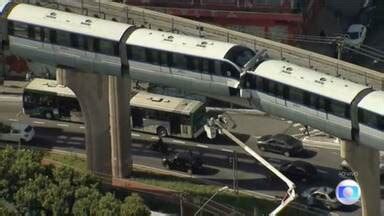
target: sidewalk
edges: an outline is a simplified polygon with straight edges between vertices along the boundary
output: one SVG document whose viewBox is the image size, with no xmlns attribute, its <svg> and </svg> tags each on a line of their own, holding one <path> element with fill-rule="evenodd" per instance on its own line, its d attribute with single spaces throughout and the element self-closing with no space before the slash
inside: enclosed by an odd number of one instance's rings
<svg viewBox="0 0 384 216">
<path fill-rule="evenodd" d="M 4 85 L 0 85 L 0 94 L 4 94 L 21 95 L 23 92 L 24 87 L 30 82 L 24 81 L 6 81 L 8 80 L 4 81 Z"/>
</svg>

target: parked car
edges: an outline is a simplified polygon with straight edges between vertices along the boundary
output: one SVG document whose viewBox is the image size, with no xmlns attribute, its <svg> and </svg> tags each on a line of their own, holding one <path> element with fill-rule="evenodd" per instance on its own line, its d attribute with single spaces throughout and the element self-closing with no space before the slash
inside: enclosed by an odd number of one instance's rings
<svg viewBox="0 0 384 216">
<path fill-rule="evenodd" d="M 8 124 L 0 123 L 0 140 L 6 141 L 17 142 L 28 142 L 32 140 L 35 134 L 35 132 L 32 126 L 26 124 L 13 122 L 15 123 Z"/>
<path fill-rule="evenodd" d="M 305 191 L 301 194 L 301 197 L 305 199 L 307 204 L 310 206 L 316 206 L 328 209 L 329 210 L 333 210 L 339 208 L 342 204 L 337 200 L 334 188 L 323 186 L 320 187 L 316 187 L 310 188 Z"/>
<path fill-rule="evenodd" d="M 281 165 L 279 169 L 281 173 L 282 173 L 292 180 L 297 180 L 307 182 L 305 181 L 313 180 L 317 175 L 317 171 L 316 167 L 309 163 L 304 161 L 292 161 Z"/>
<path fill-rule="evenodd" d="M 201 157 L 191 152 L 179 152 L 170 155 L 163 158 L 162 161 L 163 166 L 167 168 L 168 169 L 172 169 L 184 171 L 190 174 L 193 174 L 198 173 L 201 171 L 203 164 Z"/>
<path fill-rule="evenodd" d="M 288 157 L 292 156 L 297 154 L 303 150 L 303 146 L 301 141 L 289 135 L 283 134 L 278 134 L 274 135 L 266 135 L 259 138 L 257 142 L 258 148 L 262 151 L 268 151 L 283 154 Z"/>
<path fill-rule="evenodd" d="M 367 32 L 367 27 L 361 24 L 353 24 L 349 26 L 346 33 L 346 37 L 344 41 L 344 44 L 350 46 L 354 48 L 360 48 L 363 43 L 365 40 Z"/>
</svg>

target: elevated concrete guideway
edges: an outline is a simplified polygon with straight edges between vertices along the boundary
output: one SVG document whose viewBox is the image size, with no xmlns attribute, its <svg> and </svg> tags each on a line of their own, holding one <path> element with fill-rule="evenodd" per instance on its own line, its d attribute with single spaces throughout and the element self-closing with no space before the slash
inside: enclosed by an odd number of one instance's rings
<svg viewBox="0 0 384 216">
<path fill-rule="evenodd" d="M 347 79 L 361 84 L 371 86 L 375 89 L 380 90 L 384 90 L 384 74 L 376 71 L 309 51 L 258 37 L 208 24 L 149 10 L 104 0 L 97 1 L 75 0 L 16 0 L 16 2 L 22 2 L 34 4 L 39 4 L 43 6 L 57 9 L 70 11 L 76 13 L 129 23 L 154 29 L 160 29 L 164 31 L 172 31 L 176 33 L 198 36 L 206 38 L 234 43 L 242 44 L 255 49 L 267 49 L 269 56 L 275 59 L 283 59 L 302 66 L 315 69 L 317 71 Z"/>
</svg>

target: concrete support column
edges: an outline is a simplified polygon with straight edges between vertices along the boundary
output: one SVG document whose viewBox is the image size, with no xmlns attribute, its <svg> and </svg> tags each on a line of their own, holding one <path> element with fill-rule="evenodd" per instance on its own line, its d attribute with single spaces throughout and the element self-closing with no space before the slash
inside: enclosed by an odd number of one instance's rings
<svg viewBox="0 0 384 216">
<path fill-rule="evenodd" d="M 128 76 L 117 77 L 115 76 L 109 76 L 109 120 L 110 124 L 111 144 L 112 173 L 112 177 L 122 178 L 131 176 L 132 169 L 131 144 L 130 111 L 130 105 L 129 107 L 130 95 L 131 81 Z"/>
<path fill-rule="evenodd" d="M 341 157 L 347 161 L 353 172 L 357 173 L 356 179 L 361 189 L 361 193 L 362 213 L 363 216 L 369 216 L 380 215 L 380 185 L 379 162 L 379 151 L 375 149 L 365 146 L 359 145 L 353 142 L 349 141 L 342 141 L 340 148 Z"/>
<path fill-rule="evenodd" d="M 84 73 L 68 70 L 70 69 L 61 69 L 57 71 L 57 79 L 58 83 L 68 87 L 75 93 L 81 107 L 83 117 L 85 125 L 86 150 L 87 156 L 87 163 L 89 171 L 95 174 L 111 175 L 111 144 L 109 120 L 109 109 L 108 78 L 107 76 L 99 75 L 91 73 Z"/>
</svg>

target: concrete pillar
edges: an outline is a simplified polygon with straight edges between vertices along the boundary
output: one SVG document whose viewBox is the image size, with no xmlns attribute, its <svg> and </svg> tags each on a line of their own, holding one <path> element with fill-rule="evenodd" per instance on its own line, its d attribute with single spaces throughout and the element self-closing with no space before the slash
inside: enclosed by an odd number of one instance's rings
<svg viewBox="0 0 384 216">
<path fill-rule="evenodd" d="M 58 83 L 69 87 L 76 95 L 80 104 L 86 129 L 85 130 L 87 161 L 88 168 L 92 173 L 96 174 L 111 175 L 111 141 L 109 133 L 110 129 L 109 122 L 109 110 L 108 77 L 91 73 L 86 73 L 73 71 L 66 69 L 57 70 L 57 79 Z"/>
<path fill-rule="evenodd" d="M 362 215 L 367 216 L 380 215 L 380 185 L 379 162 L 379 151 L 375 149 L 365 146 L 359 145 L 353 142 L 349 141 L 342 141 L 340 148 L 341 157 L 346 160 L 354 173 L 358 173 L 356 179 L 361 189 L 361 193 Z"/>
<path fill-rule="evenodd" d="M 119 178 L 130 177 L 132 170 L 132 159 L 130 151 L 131 146 L 130 115 L 130 105 L 129 107 L 130 95 L 131 81 L 128 75 L 120 77 L 113 76 L 109 76 L 109 111 L 110 117 L 109 119 L 110 123 L 111 145 L 112 172 L 112 176 Z"/>
</svg>

